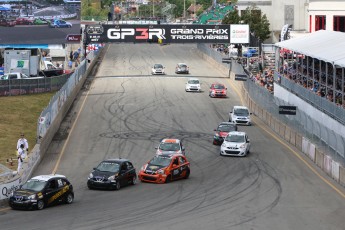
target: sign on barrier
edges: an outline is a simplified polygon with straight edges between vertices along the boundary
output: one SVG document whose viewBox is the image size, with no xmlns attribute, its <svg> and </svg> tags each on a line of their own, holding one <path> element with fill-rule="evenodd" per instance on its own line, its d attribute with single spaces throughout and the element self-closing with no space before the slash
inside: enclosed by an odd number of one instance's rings
<svg viewBox="0 0 345 230">
<path fill-rule="evenodd" d="M 140 25 L 134 24 L 130 25 L 126 24 L 116 25 L 108 25 L 105 24 L 101 25 L 87 25 L 85 30 L 86 32 L 86 43 L 96 43 L 127 42 L 131 43 L 156 42 L 160 39 L 165 43 L 194 43 L 198 42 L 209 43 L 230 43 L 230 25 L 200 25 L 194 24 L 182 25 L 176 24 L 154 25 Z"/>
<path fill-rule="evenodd" d="M 339 168 L 340 166 L 338 162 L 332 161 L 332 178 L 337 181 L 339 181 L 339 174 L 340 176 L 339 172 L 340 174 L 339 170 L 340 172 Z"/>
<path fill-rule="evenodd" d="M 0 200 L 1 200 L 9 198 L 10 194 L 14 191 L 18 189 L 21 183 L 21 178 L 19 178 L 14 181 L 4 184 L 0 184 L 0 191 L 1 189 Z"/>
</svg>

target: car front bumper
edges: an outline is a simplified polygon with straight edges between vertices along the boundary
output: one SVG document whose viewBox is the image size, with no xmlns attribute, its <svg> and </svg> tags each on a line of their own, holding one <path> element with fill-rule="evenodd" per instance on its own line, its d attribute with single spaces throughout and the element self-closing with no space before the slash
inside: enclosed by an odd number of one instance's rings
<svg viewBox="0 0 345 230">
<path fill-rule="evenodd" d="M 88 179 L 87 184 L 87 185 L 89 188 L 102 189 L 115 189 L 116 187 L 116 183 L 118 182 L 114 181 L 116 182 L 106 181 L 96 181 L 91 178 L 92 179 Z"/>
<path fill-rule="evenodd" d="M 139 180 L 143 182 L 155 183 L 162 184 L 160 183 L 165 183 L 166 179 L 166 175 L 158 174 L 148 174 L 144 172 L 139 172 L 138 176 Z"/>
<path fill-rule="evenodd" d="M 220 155 L 227 156 L 244 156 L 246 155 L 246 151 L 245 147 L 244 149 L 239 148 L 235 149 L 229 149 L 226 147 L 221 147 L 220 154 Z"/>
<path fill-rule="evenodd" d="M 18 201 L 17 202 L 14 198 L 10 198 L 9 201 L 9 206 L 14 209 L 23 209 L 28 210 L 33 209 L 37 209 L 37 200 Z"/>
</svg>

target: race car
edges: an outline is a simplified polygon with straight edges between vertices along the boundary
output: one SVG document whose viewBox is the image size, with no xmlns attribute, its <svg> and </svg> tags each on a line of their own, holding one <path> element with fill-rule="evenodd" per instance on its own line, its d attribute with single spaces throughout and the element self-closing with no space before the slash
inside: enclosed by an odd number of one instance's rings
<svg viewBox="0 0 345 230">
<path fill-rule="evenodd" d="M 154 65 L 151 70 L 152 75 L 156 75 L 159 74 L 164 75 L 165 73 L 165 69 L 163 65 L 161 64 L 154 64 Z"/>
<path fill-rule="evenodd" d="M 226 97 L 227 95 L 227 89 L 223 84 L 217 83 L 213 83 L 210 88 L 209 92 L 209 96 L 212 97 Z"/>
<path fill-rule="evenodd" d="M 142 167 L 139 173 L 138 177 L 142 182 L 161 183 L 168 183 L 174 180 L 183 179 L 187 179 L 190 174 L 190 163 L 184 155 L 180 154 L 160 154 L 162 155 L 157 155 L 152 158 L 149 162 Z"/>
<path fill-rule="evenodd" d="M 229 132 L 221 146 L 220 153 L 220 155 L 225 156 L 245 156 L 250 152 L 250 148 L 251 146 L 250 141 L 248 135 L 244 132 L 232 131 L 234 132 Z"/>
<path fill-rule="evenodd" d="M 180 73 L 189 74 L 189 66 L 188 68 L 187 64 L 183 63 L 178 63 L 175 69 L 175 73 L 180 74 Z"/>
<path fill-rule="evenodd" d="M 51 24 L 50 22 L 49 27 L 52 28 L 71 28 L 72 26 L 73 25 L 69 22 L 63 20 L 57 19 L 55 19 Z"/>
<path fill-rule="evenodd" d="M 237 125 L 231 122 L 222 122 L 218 125 L 217 129 L 214 130 L 215 132 L 213 140 L 213 144 L 215 145 L 219 145 L 223 143 L 224 139 L 228 134 L 229 132 L 233 131 L 237 131 Z"/>
<path fill-rule="evenodd" d="M 53 174 L 51 175 L 43 175 L 34 177 L 30 179 L 21 186 L 21 188 L 15 191 L 10 195 L 9 202 L 9 206 L 14 209 L 36 209 L 41 210 L 46 207 L 60 203 L 65 203 L 70 204 L 74 201 L 74 197 L 73 186 L 67 179 L 64 175 Z"/>
<path fill-rule="evenodd" d="M 125 159 L 109 159 L 103 161 L 90 173 L 88 178 L 87 185 L 89 189 L 93 189 L 97 188 L 102 189 L 113 189 L 118 190 L 122 187 L 128 185 L 136 185 L 137 176 L 136 171 L 133 165 L 129 160 Z"/>
<path fill-rule="evenodd" d="M 185 89 L 186 92 L 201 92 L 201 88 L 199 79 L 195 78 L 189 78 L 186 84 Z"/>
<path fill-rule="evenodd" d="M 183 145 L 181 140 L 177 139 L 168 138 L 161 140 L 161 141 L 158 147 L 156 147 L 157 151 L 156 152 L 157 155 L 165 153 L 174 154 L 181 154 L 185 155 L 185 149 Z"/>
</svg>

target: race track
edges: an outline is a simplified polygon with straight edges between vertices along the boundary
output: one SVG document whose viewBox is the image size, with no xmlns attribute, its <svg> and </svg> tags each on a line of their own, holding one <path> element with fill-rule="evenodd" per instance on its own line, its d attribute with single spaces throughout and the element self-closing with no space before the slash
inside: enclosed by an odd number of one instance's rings
<svg viewBox="0 0 345 230">
<path fill-rule="evenodd" d="M 0 27 L 0 44 L 66 44 L 66 36 L 70 34 L 80 34 L 80 21 L 71 21 L 72 25 L 72 28 L 49 28 L 48 25 L 19 25 L 12 27 Z"/>
<path fill-rule="evenodd" d="M 41 229 L 58 230 L 63 229 L 84 230 L 99 229 L 148 230 L 172 229 L 205 230 L 326 230 L 344 230 L 345 199 L 313 172 L 287 148 L 262 129 L 263 125 L 258 119 L 254 118 L 254 126 L 238 128 L 248 133 L 252 144 L 251 153 L 246 158 L 224 157 L 219 156 L 219 146 L 212 145 L 213 131 L 221 121 L 226 121 L 231 107 L 241 103 L 235 89 L 236 84 L 196 54 L 196 45 L 180 44 L 161 46 L 154 44 L 112 44 L 108 49 L 92 84 L 85 89 L 74 105 L 65 124 L 76 124 L 69 131 L 69 139 L 55 139 L 34 175 L 52 173 L 66 140 L 67 142 L 57 172 L 67 176 L 75 187 L 75 202 L 71 205 L 61 205 L 38 211 L 27 212 L 11 210 L 0 211 L 0 229 L 19 229 L 34 230 Z M 186 155 L 191 163 L 191 174 L 189 179 L 160 185 L 139 182 L 137 185 L 125 187 L 118 191 L 107 191 L 89 190 L 86 185 L 87 175 L 103 159 L 120 157 L 131 159 L 138 171 L 154 154 L 160 139 L 165 137 L 174 137 L 182 139 L 186 148 Z M 174 74 L 174 68 L 178 62 L 186 62 L 190 67 L 191 76 L 200 78 L 204 92 L 200 93 L 185 93 L 184 88 L 188 76 Z M 227 85 L 230 97 L 223 99 L 208 97 L 208 88 L 212 82 L 220 82 Z M 167 76 L 150 76 L 150 68 L 155 63 L 160 63 L 166 66 Z"/>
</svg>

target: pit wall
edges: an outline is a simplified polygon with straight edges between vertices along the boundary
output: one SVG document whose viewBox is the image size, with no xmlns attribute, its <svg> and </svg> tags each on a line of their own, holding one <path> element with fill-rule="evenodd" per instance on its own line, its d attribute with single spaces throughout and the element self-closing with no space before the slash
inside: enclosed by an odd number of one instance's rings
<svg viewBox="0 0 345 230">
<path fill-rule="evenodd" d="M 236 86 L 240 89 L 246 105 L 254 115 L 260 119 L 275 132 L 278 136 L 286 141 L 295 147 L 304 154 L 316 165 L 322 170 L 330 177 L 338 183 L 343 186 L 345 186 L 345 169 L 339 162 L 335 161 L 332 157 L 328 155 L 319 148 L 307 138 L 285 124 L 281 122 L 275 117 L 271 114 L 259 106 L 246 90 L 242 82 L 233 81 Z M 228 75 L 229 67 L 211 57 L 211 56 L 218 56 L 212 53 L 217 51 L 215 51 L 210 48 L 207 45 L 201 44 L 202 46 L 201 50 L 199 45 L 196 51 L 198 54 L 200 56 L 226 75 Z M 234 74 L 232 71 L 230 79 L 234 79 Z M 210 49 L 208 50 L 205 53 L 205 49 Z M 236 65 L 235 61 L 232 63 Z M 255 84 L 254 81 L 250 83 Z M 268 95 L 270 93 L 267 91 Z M 211 55 L 207 54 L 211 53 Z"/>
</svg>

